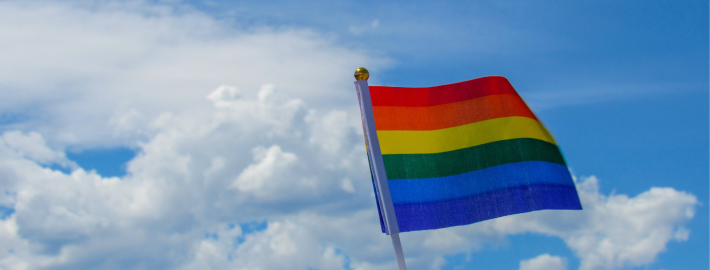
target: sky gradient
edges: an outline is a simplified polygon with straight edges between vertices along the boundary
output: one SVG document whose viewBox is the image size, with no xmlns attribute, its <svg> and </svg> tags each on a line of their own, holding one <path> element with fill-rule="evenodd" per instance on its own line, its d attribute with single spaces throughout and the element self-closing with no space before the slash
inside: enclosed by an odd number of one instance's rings
<svg viewBox="0 0 710 270">
<path fill-rule="evenodd" d="M 670 2 L 626 1 L 563 2 L 559 1 L 439 1 L 435 2 L 249 1 L 1 1 L 0 6 L 0 60 L 0 138 L 0 268 L 55 269 L 391 269 L 396 264 L 388 237 L 380 233 L 365 154 L 352 74 L 359 65 L 371 70 L 370 84 L 413 87 L 446 84 L 490 75 L 505 76 L 555 137 L 575 178 L 585 211 L 541 211 L 447 229 L 401 234 L 404 250 L 410 269 L 709 269 L 708 145 L 708 2 L 698 1 Z"/>
</svg>

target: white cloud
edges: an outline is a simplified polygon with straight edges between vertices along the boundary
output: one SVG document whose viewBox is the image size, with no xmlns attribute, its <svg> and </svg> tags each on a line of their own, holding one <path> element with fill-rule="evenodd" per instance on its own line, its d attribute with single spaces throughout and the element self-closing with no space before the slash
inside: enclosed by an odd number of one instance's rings
<svg viewBox="0 0 710 270">
<path fill-rule="evenodd" d="M 280 91 L 310 103 L 332 108 L 352 105 L 352 72 L 357 66 L 380 67 L 384 61 L 370 58 L 363 53 L 336 46 L 333 41 L 307 30 L 276 30 L 265 28 L 244 30 L 230 26 L 228 20 L 221 21 L 178 4 L 168 5 L 151 4 L 141 1 L 105 1 L 90 3 L 79 1 L 4 1 L 0 6 L 0 36 L 4 37 L 0 47 L 0 88 L 0 112 L 27 120 L 10 127 L 42 133 L 51 144 L 87 147 L 99 145 L 112 146 L 131 143 L 151 136 L 145 125 L 158 114 L 205 110 L 207 104 L 200 102 L 216 86 L 226 84 L 239 86 L 242 97 L 255 97 L 260 87 L 268 83 L 281 86 Z M 230 89 L 223 93 L 233 99 L 235 93 Z"/>
<path fill-rule="evenodd" d="M 253 149 L 254 157 L 257 163 L 249 165 L 237 178 L 233 186 L 243 192 L 263 192 L 285 186 L 281 179 L 285 180 L 291 178 L 287 175 L 282 175 L 279 173 L 290 170 L 290 165 L 292 165 L 298 160 L 297 156 L 292 153 L 283 152 L 277 144 L 267 149 L 263 147 L 258 147 Z M 266 196 L 266 194 L 261 194 L 261 196 Z M 264 186 L 268 184 L 268 188 Z"/>
<path fill-rule="evenodd" d="M 369 26 L 365 24 L 361 25 L 354 26 L 354 25 L 349 26 L 348 29 L 350 33 L 356 36 L 358 36 L 366 32 L 368 32 L 376 29 L 380 27 L 380 22 L 377 18 L 371 22 Z"/>
<path fill-rule="evenodd" d="M 380 233 L 355 96 L 351 81 L 352 67 L 374 62 L 361 52 L 344 49 L 309 31 L 236 30 L 227 24 L 186 8 L 134 2 L 103 2 L 91 5 L 67 2 L 0 2 L 0 34 L 14 37 L 11 42 L 0 44 L 2 62 L 0 81 L 0 92 L 0 110 L 33 116 L 8 128 L 0 138 L 0 205 L 16 210 L 0 222 L 0 268 L 35 269 L 49 268 L 80 269 L 182 268 L 187 269 L 346 269 L 393 269 L 393 252 L 388 237 Z M 694 216 L 695 196 L 669 188 L 653 188 L 635 197 L 599 194 L 596 177 L 589 177 L 578 185 L 585 211 L 544 211 L 507 217 L 466 226 L 401 235 L 409 266 L 413 269 L 437 269 L 445 260 L 443 255 L 474 252 L 485 244 L 503 241 L 507 235 L 531 232 L 561 237 L 581 259 L 583 269 L 608 269 L 651 263 L 670 241 L 685 241 L 690 233 L 683 225 Z M 140 153 L 127 164 L 127 176 L 109 178 L 72 166 L 61 150 L 96 145 L 133 145 Z M 69 174 L 47 168 L 51 164 L 66 165 L 75 169 Z M 263 230 L 242 230 L 242 224 L 265 222 Z"/>
<path fill-rule="evenodd" d="M 314 137 L 322 136 L 320 127 L 337 119 L 349 124 L 360 115 L 334 110 L 324 114 L 314 113 L 300 101 L 281 98 L 279 93 L 269 90 L 271 98 L 236 100 L 226 106 L 216 106 L 207 113 L 158 116 L 153 123 L 156 133 L 149 141 L 140 144 L 141 154 L 129 163 L 127 177 L 107 178 L 78 169 L 69 175 L 44 168 L 32 160 L 5 147 L 1 149 L 0 174 L 7 176 L 2 188 L 16 194 L 5 199 L 17 211 L 3 222 L 6 247 L 17 252 L 3 254 L 6 266 L 28 264 L 33 268 L 55 266 L 87 268 L 110 268 L 93 258 L 104 258 L 117 253 L 124 254 L 114 262 L 125 269 L 146 261 L 156 268 L 222 268 L 301 269 L 311 267 L 321 269 L 342 269 L 347 262 L 352 269 L 383 269 L 394 266 L 389 239 L 380 232 L 359 126 L 333 124 L 333 134 L 343 134 L 339 154 L 319 145 Z M 653 188 L 635 197 L 599 194 L 595 177 L 589 177 L 578 185 L 585 211 L 543 211 L 506 217 L 467 226 L 403 234 L 402 239 L 408 262 L 412 268 L 439 268 L 445 255 L 474 252 L 485 244 L 501 242 L 507 235 L 532 232 L 561 237 L 580 258 L 582 269 L 612 269 L 630 265 L 648 265 L 672 240 L 683 241 L 689 236 L 683 224 L 692 218 L 697 201 L 694 196 L 668 188 Z M 246 233 L 238 229 L 239 225 L 266 220 L 266 230 Z M 165 257 L 166 252 L 181 258 Z"/>
<path fill-rule="evenodd" d="M 215 106 L 219 108 L 226 107 L 230 106 L 232 102 L 240 98 L 239 90 L 235 87 L 224 85 L 219 87 L 209 95 L 208 94 L 207 99 L 213 102 Z"/>
<path fill-rule="evenodd" d="M 558 256 L 552 256 L 549 254 L 543 254 L 531 259 L 521 261 L 519 270 L 567 270 L 566 264 L 567 265 L 566 259 Z"/>
<path fill-rule="evenodd" d="M 667 243 L 672 240 L 683 241 L 687 239 L 687 229 L 682 225 L 694 216 L 694 208 L 698 202 L 695 196 L 669 188 L 659 188 L 655 187 L 632 198 L 625 195 L 616 195 L 604 196 L 598 192 L 598 180 L 592 176 L 577 185 L 584 210 L 563 215 L 557 215 L 545 211 L 503 218 L 495 221 L 497 229 L 511 233 L 530 231 L 561 237 L 581 260 L 580 269 L 614 269 L 630 265 L 639 266 L 652 263 L 660 252 L 664 251 Z"/>
<path fill-rule="evenodd" d="M 347 178 L 344 178 L 341 183 L 341 186 L 344 191 L 351 193 L 355 192 L 355 189 L 353 184 L 351 180 Z"/>
<path fill-rule="evenodd" d="M 26 135 L 18 131 L 11 131 L 3 133 L 1 142 L 4 142 L 6 148 L 14 152 L 18 155 L 34 161 L 40 164 L 46 165 L 57 164 L 66 167 L 76 168 L 78 166 L 75 163 L 67 159 L 65 154 L 60 151 L 55 151 L 46 146 L 44 139 L 40 133 L 32 132 Z"/>
<path fill-rule="evenodd" d="M 156 134 L 150 141 L 140 144 L 141 154 L 128 164 L 129 175 L 122 178 L 105 178 L 78 168 L 69 175 L 44 168 L 28 157 L 16 153 L 3 138 L 0 142 L 0 174 L 4 175 L 2 188 L 16 194 L 5 200 L 16 212 L 4 221 L 7 249 L 18 251 L 6 254 L 6 266 L 29 263 L 31 268 L 56 266 L 86 268 L 104 268 L 109 267 L 92 258 L 105 258 L 116 251 L 125 257 L 112 257 L 121 268 L 130 268 L 151 257 L 149 265 L 156 268 L 211 265 L 231 256 L 238 259 L 224 262 L 230 266 L 261 267 L 268 269 L 301 269 L 310 265 L 323 269 L 336 269 L 343 266 L 345 255 L 340 248 L 343 238 L 333 237 L 343 228 L 379 238 L 378 222 L 371 207 L 369 173 L 356 168 L 321 166 L 320 162 L 333 156 L 321 157 L 313 153 L 324 153 L 310 141 L 310 127 L 303 122 L 308 115 L 298 100 L 282 100 L 267 86 L 272 96 L 261 95 L 261 99 L 239 100 L 229 106 L 216 106 L 211 113 L 197 115 L 189 114 L 157 117 L 154 123 Z M 266 231 L 246 236 L 242 244 L 234 238 L 243 234 L 234 230 L 236 224 L 269 219 Z M 351 150 L 360 153 L 345 155 L 348 163 L 366 163 L 363 147 L 357 139 L 347 143 Z M 365 179 L 365 181 L 351 181 L 347 191 L 339 179 Z M 205 234 L 215 231 L 219 239 L 204 239 Z M 2 138 L 29 137 L 17 132 Z M 157 255 L 165 252 L 178 255 L 178 259 Z M 275 262 L 272 266 L 261 263 L 270 258 Z M 368 222 L 370 230 L 361 230 Z M 343 126 L 354 133 L 354 127 Z M 27 243 L 25 250 L 18 243 Z M 322 121 L 316 116 L 312 122 Z"/>
</svg>

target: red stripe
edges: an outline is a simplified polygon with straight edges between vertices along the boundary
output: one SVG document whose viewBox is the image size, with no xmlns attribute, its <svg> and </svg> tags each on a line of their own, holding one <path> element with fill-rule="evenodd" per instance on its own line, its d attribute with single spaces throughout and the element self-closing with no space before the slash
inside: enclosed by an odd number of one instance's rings
<svg viewBox="0 0 710 270">
<path fill-rule="evenodd" d="M 517 93 L 509 82 L 505 77 L 497 76 L 490 76 L 457 83 L 431 87 L 419 88 L 394 87 L 382 86 L 370 86 L 371 97 L 373 106 L 388 106 L 419 107 L 432 106 L 462 101 L 475 98 L 492 95 L 509 94 L 517 95 Z"/>
</svg>

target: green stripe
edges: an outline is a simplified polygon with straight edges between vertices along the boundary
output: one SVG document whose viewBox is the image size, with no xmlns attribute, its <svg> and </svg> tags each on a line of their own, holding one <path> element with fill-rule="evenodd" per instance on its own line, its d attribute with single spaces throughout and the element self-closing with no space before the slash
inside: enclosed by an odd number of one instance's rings
<svg viewBox="0 0 710 270">
<path fill-rule="evenodd" d="M 528 161 L 542 161 L 566 165 L 558 147 L 550 143 L 535 139 L 521 138 L 519 139 L 504 140 L 447 152 L 430 154 L 397 154 L 383 155 L 384 163 L 388 180 L 405 179 L 416 179 L 442 177 L 460 174 L 505 164 Z"/>
</svg>

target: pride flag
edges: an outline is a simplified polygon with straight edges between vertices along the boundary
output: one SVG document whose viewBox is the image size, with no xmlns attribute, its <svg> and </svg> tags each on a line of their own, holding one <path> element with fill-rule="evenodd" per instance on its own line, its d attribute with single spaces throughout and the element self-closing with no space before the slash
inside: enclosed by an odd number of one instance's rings
<svg viewBox="0 0 710 270">
<path fill-rule="evenodd" d="M 572 178 L 555 140 L 504 77 L 485 77 L 453 84 L 424 88 L 369 86 L 376 131 L 392 202 L 400 232 L 433 229 L 462 225 L 513 214 L 545 209 L 582 209 Z"/>
</svg>

